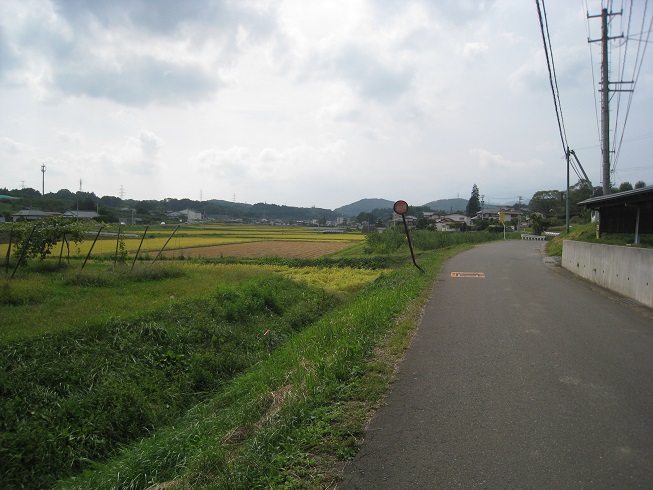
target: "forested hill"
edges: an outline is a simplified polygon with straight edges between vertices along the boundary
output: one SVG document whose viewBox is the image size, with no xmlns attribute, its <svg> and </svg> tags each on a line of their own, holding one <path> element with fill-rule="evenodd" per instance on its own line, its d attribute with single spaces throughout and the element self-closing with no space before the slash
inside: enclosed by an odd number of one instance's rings
<svg viewBox="0 0 653 490">
<path fill-rule="evenodd" d="M 394 202 L 386 199 L 374 198 L 368 198 L 334 209 L 336 213 L 351 217 L 356 216 L 361 213 L 370 213 L 376 209 L 392 209 Z"/>
<path fill-rule="evenodd" d="M 434 211 L 443 211 L 447 213 L 451 213 L 460 212 L 464 213 L 466 209 L 468 201 L 466 199 L 458 198 L 452 199 L 442 199 L 423 204 L 428 207 Z"/>
</svg>

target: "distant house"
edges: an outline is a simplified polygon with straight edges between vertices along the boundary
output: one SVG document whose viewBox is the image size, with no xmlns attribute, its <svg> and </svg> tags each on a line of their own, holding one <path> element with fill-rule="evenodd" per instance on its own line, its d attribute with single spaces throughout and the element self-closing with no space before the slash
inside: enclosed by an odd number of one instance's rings
<svg viewBox="0 0 653 490">
<path fill-rule="evenodd" d="M 74 211 L 70 210 L 65 212 L 62 216 L 65 218 L 81 220 L 90 220 L 98 217 L 100 215 L 94 211 Z"/>
<path fill-rule="evenodd" d="M 387 223 L 387 227 L 401 226 L 405 218 L 406 225 L 410 228 L 415 228 L 417 223 L 417 217 L 413 216 L 405 215 L 402 218 L 402 215 L 393 212 L 391 221 Z"/>
<path fill-rule="evenodd" d="M 444 216 L 444 218 L 452 221 L 453 222 L 465 223 L 466 224 L 470 226 L 471 222 L 470 218 L 463 214 L 457 213 L 452 213 Z"/>
<path fill-rule="evenodd" d="M 24 209 L 12 214 L 11 216 L 13 222 L 24 221 L 34 221 L 42 219 L 47 217 L 54 216 L 60 216 L 62 213 L 52 212 L 45 212 L 38 210 L 28 210 Z"/>
<path fill-rule="evenodd" d="M 500 208 L 486 208 L 481 211 L 477 212 L 475 216 L 471 219 L 476 220 L 493 219 L 498 220 Z"/>
<path fill-rule="evenodd" d="M 183 221 L 189 222 L 200 221 L 203 219 L 202 213 L 187 208 L 187 209 L 181 211 L 175 212 L 171 212 L 167 213 L 167 218 L 177 218 Z"/>
<path fill-rule="evenodd" d="M 489 219 L 490 220 L 499 220 L 500 216 L 500 213 L 503 213 L 505 222 L 509 222 L 512 218 L 518 218 L 523 215 L 522 211 L 516 210 L 513 208 L 508 207 L 506 208 L 489 208 L 482 211 L 477 212 L 473 220 Z"/>
</svg>

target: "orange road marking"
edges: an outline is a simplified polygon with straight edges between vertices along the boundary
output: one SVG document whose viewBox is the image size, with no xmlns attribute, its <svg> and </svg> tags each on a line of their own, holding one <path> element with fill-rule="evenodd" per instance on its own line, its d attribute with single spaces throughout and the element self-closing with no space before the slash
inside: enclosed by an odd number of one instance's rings
<svg viewBox="0 0 653 490">
<path fill-rule="evenodd" d="M 450 276 L 452 277 L 459 278 L 485 278 L 485 273 L 483 272 L 451 272 Z"/>
</svg>

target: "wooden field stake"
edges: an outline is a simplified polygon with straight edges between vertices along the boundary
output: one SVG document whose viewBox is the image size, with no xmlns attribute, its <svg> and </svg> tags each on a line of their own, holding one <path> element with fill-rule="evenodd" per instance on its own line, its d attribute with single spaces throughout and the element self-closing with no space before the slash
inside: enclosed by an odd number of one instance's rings
<svg viewBox="0 0 653 490">
<path fill-rule="evenodd" d="M 177 225 L 175 229 L 173 231 L 168 239 L 160 250 L 157 255 L 154 259 L 151 264 L 155 264 L 154 263 L 158 258 L 169 242 L 180 226 L 181 225 Z"/>
<path fill-rule="evenodd" d="M 115 253 L 114 260 L 114 269 L 116 266 L 117 262 L 117 258 L 119 245 L 121 232 L 122 226 L 119 226 L 117 237 Z"/>
<path fill-rule="evenodd" d="M 149 224 L 145 229 L 143 233 L 143 235 L 137 251 L 131 266 L 130 272 L 132 271 L 138 256 L 148 229 L 149 228 Z"/>
<path fill-rule="evenodd" d="M 11 278 L 13 278 L 19 266 L 23 259 L 34 232 L 36 227 L 36 225 L 34 225 L 25 243 L 15 268 L 11 276 Z"/>
<path fill-rule="evenodd" d="M 98 239 L 103 228 L 102 226 L 101 226 L 98 231 L 94 240 L 93 244 L 92 244 L 88 253 L 84 261 L 81 269 L 83 270 L 87 261 L 90 256 L 93 249 Z"/>
</svg>

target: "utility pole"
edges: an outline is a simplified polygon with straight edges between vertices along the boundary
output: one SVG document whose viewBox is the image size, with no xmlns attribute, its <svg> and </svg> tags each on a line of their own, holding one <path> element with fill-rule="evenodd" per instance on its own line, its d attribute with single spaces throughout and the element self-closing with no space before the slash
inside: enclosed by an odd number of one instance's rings
<svg viewBox="0 0 653 490">
<path fill-rule="evenodd" d="M 622 38 L 623 35 L 613 37 L 609 37 L 608 32 L 608 17 L 619 15 L 622 13 L 609 13 L 605 7 L 600 15 L 586 16 L 589 18 L 601 18 L 601 38 L 594 40 L 588 40 L 588 42 L 594 42 L 601 41 L 602 58 L 601 67 L 601 87 L 599 91 L 601 92 L 601 140 L 602 162 L 602 181 L 603 195 L 609 195 L 611 191 L 610 173 L 611 173 L 610 161 L 609 124 L 609 93 L 612 91 L 626 91 L 624 90 L 611 90 L 609 87 L 609 72 L 608 49 L 608 41 L 612 39 Z M 615 82 L 618 83 L 631 83 L 629 82 Z"/>
<path fill-rule="evenodd" d="M 522 196 L 518 196 L 519 201 L 518 202 L 518 218 L 517 231 L 520 231 L 521 229 L 521 208 Z"/>
<path fill-rule="evenodd" d="M 42 196 L 44 196 L 44 178 L 46 170 L 46 168 L 45 164 L 43 164 L 41 165 L 42 179 Z"/>
<path fill-rule="evenodd" d="M 570 230 L 570 157 L 571 153 L 569 147 L 567 147 L 566 152 L 567 172 L 566 176 L 567 180 L 566 191 L 566 206 L 565 204 L 566 212 L 566 222 L 565 229 L 568 234 Z"/>
<path fill-rule="evenodd" d="M 481 222 L 484 218 L 484 215 L 483 217 L 484 211 L 484 195 L 481 195 Z"/>
<path fill-rule="evenodd" d="M 608 195 L 611 193 L 610 176 L 610 158 L 609 135 L 609 98 L 608 55 L 608 13 L 607 9 L 602 9 L 601 18 L 601 30 L 602 34 L 601 39 L 602 52 L 601 73 L 601 112 L 602 116 L 601 127 L 602 168 L 602 182 L 604 195 Z"/>
</svg>

